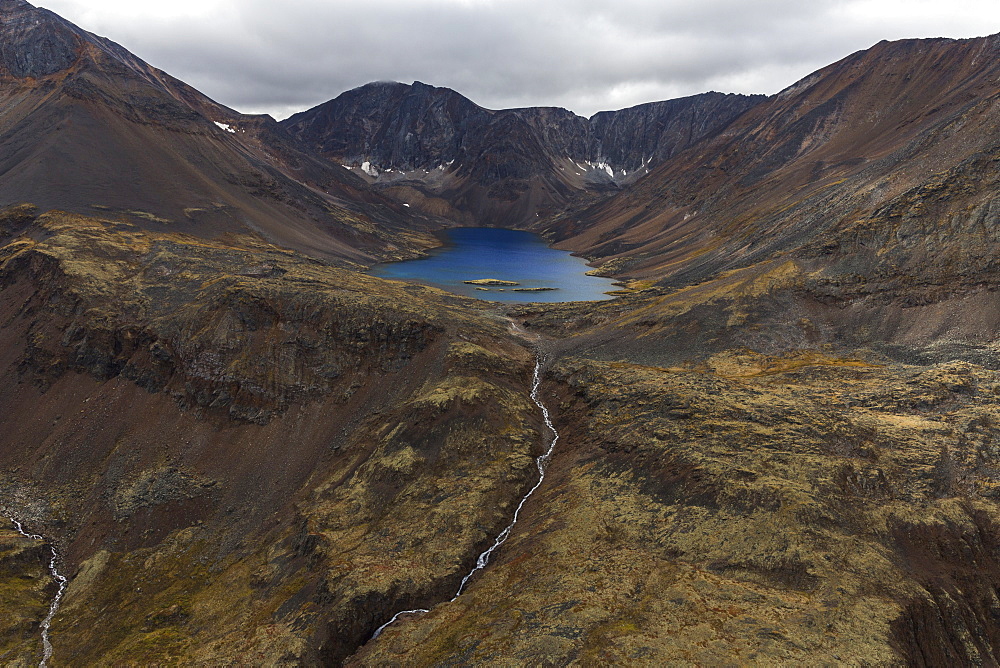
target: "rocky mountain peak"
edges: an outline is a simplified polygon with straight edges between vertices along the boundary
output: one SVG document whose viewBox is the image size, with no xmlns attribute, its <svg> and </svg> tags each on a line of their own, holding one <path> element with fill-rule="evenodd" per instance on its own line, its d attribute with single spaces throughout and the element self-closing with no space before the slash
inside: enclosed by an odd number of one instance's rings
<svg viewBox="0 0 1000 668">
<path fill-rule="evenodd" d="M 432 169 L 457 158 L 469 124 L 489 116 L 488 112 L 455 91 L 415 81 L 412 85 L 394 82 L 374 82 L 345 92 L 336 98 L 311 110 L 294 115 L 282 123 L 291 133 L 311 143 L 317 138 L 321 152 L 342 162 L 360 164 L 368 162 L 399 171 L 419 169 Z"/>
<path fill-rule="evenodd" d="M 434 210 L 439 210 L 443 196 L 456 207 L 450 214 L 489 224 L 521 224 L 535 219 L 540 210 L 562 205 L 575 192 L 613 188 L 629 183 L 688 146 L 719 131 L 765 97 L 711 93 L 671 101 L 655 102 L 615 112 L 602 112 L 589 119 L 559 107 L 533 107 L 497 110 L 485 109 L 455 91 L 417 81 L 412 84 L 373 83 L 348 91 L 335 99 L 283 121 L 282 125 L 299 139 L 331 159 L 375 180 L 379 186 L 397 190 L 419 205 L 422 196 L 414 198 L 416 191 L 430 196 Z M 530 185 L 545 182 L 540 189 Z"/>
<path fill-rule="evenodd" d="M 84 30 L 47 9 L 36 7 L 22 0 L 0 0 L 0 76 L 37 79 L 75 68 L 108 78 L 120 80 L 141 78 L 143 83 L 165 91 L 172 86 L 163 82 L 173 78 L 151 66 L 117 43 Z"/>
<path fill-rule="evenodd" d="M 50 75 L 68 68 L 78 60 L 83 41 L 82 32 L 60 17 L 47 10 L 37 8 L 22 0 L 0 0 L 0 66 L 2 73 L 19 78 L 36 78 Z"/>
</svg>

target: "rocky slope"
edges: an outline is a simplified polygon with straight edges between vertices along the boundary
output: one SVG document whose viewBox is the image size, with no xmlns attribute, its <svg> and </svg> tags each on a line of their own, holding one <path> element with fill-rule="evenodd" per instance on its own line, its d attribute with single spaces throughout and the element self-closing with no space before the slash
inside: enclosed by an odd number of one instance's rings
<svg viewBox="0 0 1000 668">
<path fill-rule="evenodd" d="M 1000 375 L 978 363 L 913 359 L 902 363 L 836 337 L 827 321 L 791 321 L 785 308 L 807 285 L 791 266 L 756 267 L 674 293 L 651 288 L 599 306 L 522 307 L 515 314 L 527 328 L 553 336 L 541 399 L 550 407 L 561 438 L 544 485 L 530 500 L 513 535 L 457 601 L 447 603 L 475 556 L 504 525 L 534 474 L 532 459 L 542 445 L 540 417 L 526 395 L 532 355 L 498 316 L 473 301 L 332 268 L 256 241 L 225 245 L 64 214 L 35 215 L 24 206 L 2 218 L 9 241 L 1 255 L 4 384 L 0 409 L 16 418 L 0 437 L 2 498 L 60 543 L 72 581 L 53 627 L 54 665 L 71 661 L 212 664 L 223 662 L 448 665 L 523 663 L 803 662 L 989 663 L 995 660 L 998 521 L 996 451 Z M 398 609 L 430 607 L 428 615 L 404 618 L 369 643 L 370 632 Z"/>
<path fill-rule="evenodd" d="M 437 600 L 454 589 L 477 555 L 510 518 L 511 506 L 533 481 L 533 455 L 541 447 L 540 416 L 528 396 L 534 356 L 507 333 L 508 324 L 470 300 L 339 270 L 246 237 L 223 244 L 170 233 L 146 232 L 131 224 L 50 212 L 37 218 L 25 206 L 5 218 L 11 239 L 0 251 L 0 363 L 8 380 L 0 390 L 0 412 L 9 417 L 0 439 L 3 504 L 35 530 L 57 538 L 71 582 L 53 626 L 54 665 L 129 662 L 211 663 L 250 660 L 267 664 L 333 662 L 351 652 L 398 608 Z"/>
<path fill-rule="evenodd" d="M 374 259 L 404 256 L 436 243 L 424 233 L 442 224 L 412 216 L 406 208 L 371 191 L 360 179 L 314 155 L 294 141 L 269 117 L 244 116 L 215 102 L 106 39 L 87 33 L 52 13 L 19 0 L 1 0 L 0 13 L 0 207 L 29 201 L 45 209 L 57 208 L 83 213 L 110 213 L 149 228 L 165 228 L 210 238 L 229 233 L 255 233 L 267 240 L 333 260 L 369 263 Z"/>
<path fill-rule="evenodd" d="M 534 222 L 536 214 L 561 206 L 583 191 L 601 191 L 630 182 L 697 141 L 717 134 L 730 122 L 764 97 L 711 93 L 597 114 L 589 120 L 559 108 L 487 110 L 449 89 L 415 82 L 411 85 L 379 81 L 347 92 L 335 99 L 282 121 L 283 128 L 333 161 L 351 167 L 388 192 L 430 212 L 444 214 L 471 224 L 518 225 Z"/>
<path fill-rule="evenodd" d="M 995 218 L 992 183 L 996 182 L 996 137 L 1000 120 L 997 104 L 1000 36 L 963 40 L 910 40 L 879 44 L 821 70 L 750 110 L 717 136 L 692 147 L 666 163 L 639 184 L 588 209 L 572 212 L 547 225 L 547 229 L 577 250 L 609 262 L 609 269 L 668 280 L 664 284 L 683 285 L 787 252 L 837 267 L 838 280 L 849 280 L 847 273 L 870 281 L 889 272 L 901 275 L 895 287 L 903 289 L 934 263 L 934 281 L 947 281 L 962 269 L 946 258 L 952 253 L 992 254 L 988 220 Z M 934 245 L 949 247 L 943 258 L 931 259 Z M 982 231 L 988 236 L 976 247 Z"/>
<path fill-rule="evenodd" d="M 351 659 L 350 665 L 607 665 L 828 663 L 898 665 L 991 664 L 995 662 L 1000 505 L 996 504 L 997 373 L 963 363 L 924 367 L 873 364 L 862 359 L 820 354 L 770 357 L 744 352 L 719 355 L 697 370 L 566 358 L 554 367 L 544 396 L 557 404 L 562 447 L 524 525 L 466 596 L 398 624 Z"/>
</svg>

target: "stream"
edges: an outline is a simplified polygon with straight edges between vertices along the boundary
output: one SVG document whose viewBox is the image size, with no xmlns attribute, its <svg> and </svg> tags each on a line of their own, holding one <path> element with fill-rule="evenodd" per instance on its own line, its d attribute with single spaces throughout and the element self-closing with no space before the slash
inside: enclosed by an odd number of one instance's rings
<svg viewBox="0 0 1000 668">
<path fill-rule="evenodd" d="M 480 554 L 473 569 L 464 576 L 457 591 L 449 602 L 455 601 L 462 593 L 471 577 L 477 572 L 485 568 L 493 552 L 507 540 L 519 518 L 519 514 L 527 501 L 532 495 L 543 483 L 547 466 L 550 460 L 556 444 L 559 439 L 559 435 L 553 424 L 548 410 L 541 400 L 539 395 L 541 380 L 541 359 L 538 358 L 535 365 L 530 396 L 535 405 L 541 410 L 545 426 L 552 432 L 552 438 L 546 451 L 535 460 L 539 475 L 539 479 L 531 489 L 523 496 L 514 513 L 512 520 L 498 535 L 491 546 Z M 383 630 L 393 623 L 402 615 L 428 613 L 429 609 L 413 609 L 398 612 L 388 621 L 377 629 L 372 636 L 371 640 L 377 638 Z"/>
<path fill-rule="evenodd" d="M 46 668 L 53 653 L 53 648 L 49 636 L 50 625 L 56 613 L 68 583 L 67 578 L 59 573 L 57 569 L 58 554 L 54 546 L 50 544 L 51 556 L 48 569 L 51 575 L 59 584 L 58 590 L 50 605 L 48 613 L 41 624 L 41 635 L 43 647 L 43 657 L 38 668 Z M 10 518 L 18 532 L 22 535 L 35 540 L 45 540 L 43 536 L 26 532 L 20 522 L 14 518 Z"/>
</svg>

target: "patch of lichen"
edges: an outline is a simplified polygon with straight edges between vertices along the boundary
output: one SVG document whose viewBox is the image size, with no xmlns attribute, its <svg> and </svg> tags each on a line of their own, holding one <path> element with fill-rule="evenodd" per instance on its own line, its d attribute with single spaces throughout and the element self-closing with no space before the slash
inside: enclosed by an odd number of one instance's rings
<svg viewBox="0 0 1000 668">
<path fill-rule="evenodd" d="M 12 369 L 42 401 L 71 388 L 55 410 L 81 420 L 83 431 L 39 439 L 45 460 L 63 465 L 58 485 L 43 476 L 31 492 L 66 517 L 56 530 L 75 559 L 72 582 L 52 628 L 57 648 L 53 666 L 71 659 L 61 649 L 72 646 L 80 663 L 316 663 L 345 657 L 400 607 L 452 594 L 478 554 L 508 522 L 517 500 L 535 480 L 534 458 L 541 446 L 541 421 L 529 395 L 533 356 L 482 303 L 338 269 L 251 239 L 202 240 L 171 233 L 139 232 L 125 224 L 50 213 L 28 234 L 5 247 L 0 274 L 31 307 L 9 312 L 13 322 L 24 329 L 24 349 Z M 122 421 L 96 404 L 132 396 L 136 414 Z M 269 462 L 249 468 L 243 459 Z"/>
<path fill-rule="evenodd" d="M 441 411 L 446 410 L 455 404 L 466 404 L 481 403 L 489 396 L 491 387 L 486 383 L 475 377 L 454 377 L 443 383 L 439 383 L 427 388 L 418 396 L 413 399 L 411 404 L 416 411 L 428 407 Z"/>
<path fill-rule="evenodd" d="M 819 367 L 826 366 L 864 368 L 878 366 L 857 357 L 840 357 L 816 350 L 795 350 L 780 356 L 765 355 L 749 350 L 731 350 L 714 355 L 702 363 L 694 365 L 694 369 L 711 373 L 724 378 L 748 378 L 783 374 L 808 367 Z"/>
<path fill-rule="evenodd" d="M 169 388 L 183 405 L 227 411 L 234 419 L 266 421 L 293 402 L 333 392 L 343 392 L 374 363 L 384 370 L 399 368 L 443 332 L 482 319 L 475 304 L 431 289 L 394 283 L 335 268 L 253 240 L 208 241 L 174 234 L 141 232 L 127 224 L 51 212 L 35 221 L 45 236 L 44 241 L 17 240 L 0 251 L 7 276 L 23 275 L 22 266 L 38 275 L 40 266 L 60 274 L 57 311 L 67 316 L 58 335 L 36 334 L 28 366 L 38 366 L 48 384 L 53 369 L 78 367 L 104 377 L 124 374 L 155 390 Z"/>
<path fill-rule="evenodd" d="M 926 642 L 956 642 L 966 661 L 990 660 L 989 648 L 971 639 L 992 623 L 977 608 L 974 577 L 966 580 L 961 564 L 949 575 L 924 571 L 927 555 L 907 540 L 908 534 L 935 535 L 935 550 L 970 549 L 981 577 L 993 582 L 1000 562 L 986 547 L 1000 537 L 1000 508 L 992 497 L 1000 474 L 995 446 L 1000 409 L 998 373 L 964 363 L 929 366 L 871 365 L 795 351 L 774 360 L 749 351 L 732 351 L 700 369 L 664 369 L 580 359 L 558 362 L 544 396 L 560 402 L 554 416 L 562 437 L 545 485 L 531 502 L 517 531 L 461 599 L 397 624 L 353 659 L 360 666 L 406 661 L 412 665 L 473 664 L 497 662 L 662 665 L 673 663 L 897 663 L 903 661 L 897 634 L 908 622 L 914 600 L 930 600 L 942 576 L 966 583 L 966 597 L 954 599 L 955 636 Z"/>
<path fill-rule="evenodd" d="M 627 319 L 621 324 L 631 324 L 655 317 L 658 322 L 667 323 L 696 307 L 717 306 L 728 309 L 731 313 L 738 310 L 740 302 L 752 302 L 773 291 L 791 288 L 802 282 L 803 270 L 794 261 L 776 262 L 769 261 L 742 269 L 724 272 L 710 281 L 676 290 L 662 297 L 649 300 L 645 306 L 629 311 Z"/>
<path fill-rule="evenodd" d="M 53 590 L 53 582 L 46 567 L 47 549 L 41 541 L 35 541 L 23 536 L 12 530 L 2 530 L 0 534 L 0 609 L 3 613 L 0 617 L 0 663 L 12 666 L 33 666 L 41 659 L 42 649 L 40 625 L 47 613 Z"/>
<path fill-rule="evenodd" d="M 196 526 L 180 530 L 155 547 L 125 552 L 102 553 L 82 564 L 82 576 L 75 577 L 53 626 L 58 628 L 57 644 L 74 647 L 74 653 L 56 652 L 52 665 L 76 665 L 83 663 L 145 664 L 150 663 L 212 665 L 222 661 L 248 661 L 272 666 L 302 655 L 307 647 L 302 635 L 309 632 L 302 619 L 283 623 L 276 611 L 306 585 L 310 574 L 298 572 L 267 587 L 258 575 L 259 565 L 278 552 L 284 531 L 268 537 L 260 536 L 249 554 L 219 558 L 213 546 L 214 537 L 205 526 Z M 95 623 L 103 625 L 101 635 L 89 631 Z"/>
</svg>

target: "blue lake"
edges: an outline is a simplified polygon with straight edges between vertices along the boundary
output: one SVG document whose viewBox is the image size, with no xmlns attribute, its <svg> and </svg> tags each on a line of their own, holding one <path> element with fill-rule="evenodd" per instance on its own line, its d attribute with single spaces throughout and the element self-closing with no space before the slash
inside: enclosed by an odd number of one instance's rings
<svg viewBox="0 0 1000 668">
<path fill-rule="evenodd" d="M 613 280 L 585 275 L 590 268 L 583 259 L 573 256 L 568 252 L 550 248 L 542 238 L 529 232 L 495 228 L 453 228 L 442 233 L 446 245 L 432 251 L 429 256 L 414 260 L 376 265 L 371 271 L 373 275 L 384 278 L 421 282 L 455 293 L 488 301 L 539 302 L 593 301 L 611 299 L 605 292 L 617 289 Z M 517 286 L 487 287 L 486 292 L 463 282 L 477 279 L 495 279 L 518 282 Z M 513 288 L 536 288 L 541 287 L 555 288 L 554 290 L 534 292 L 516 292 Z"/>
</svg>

